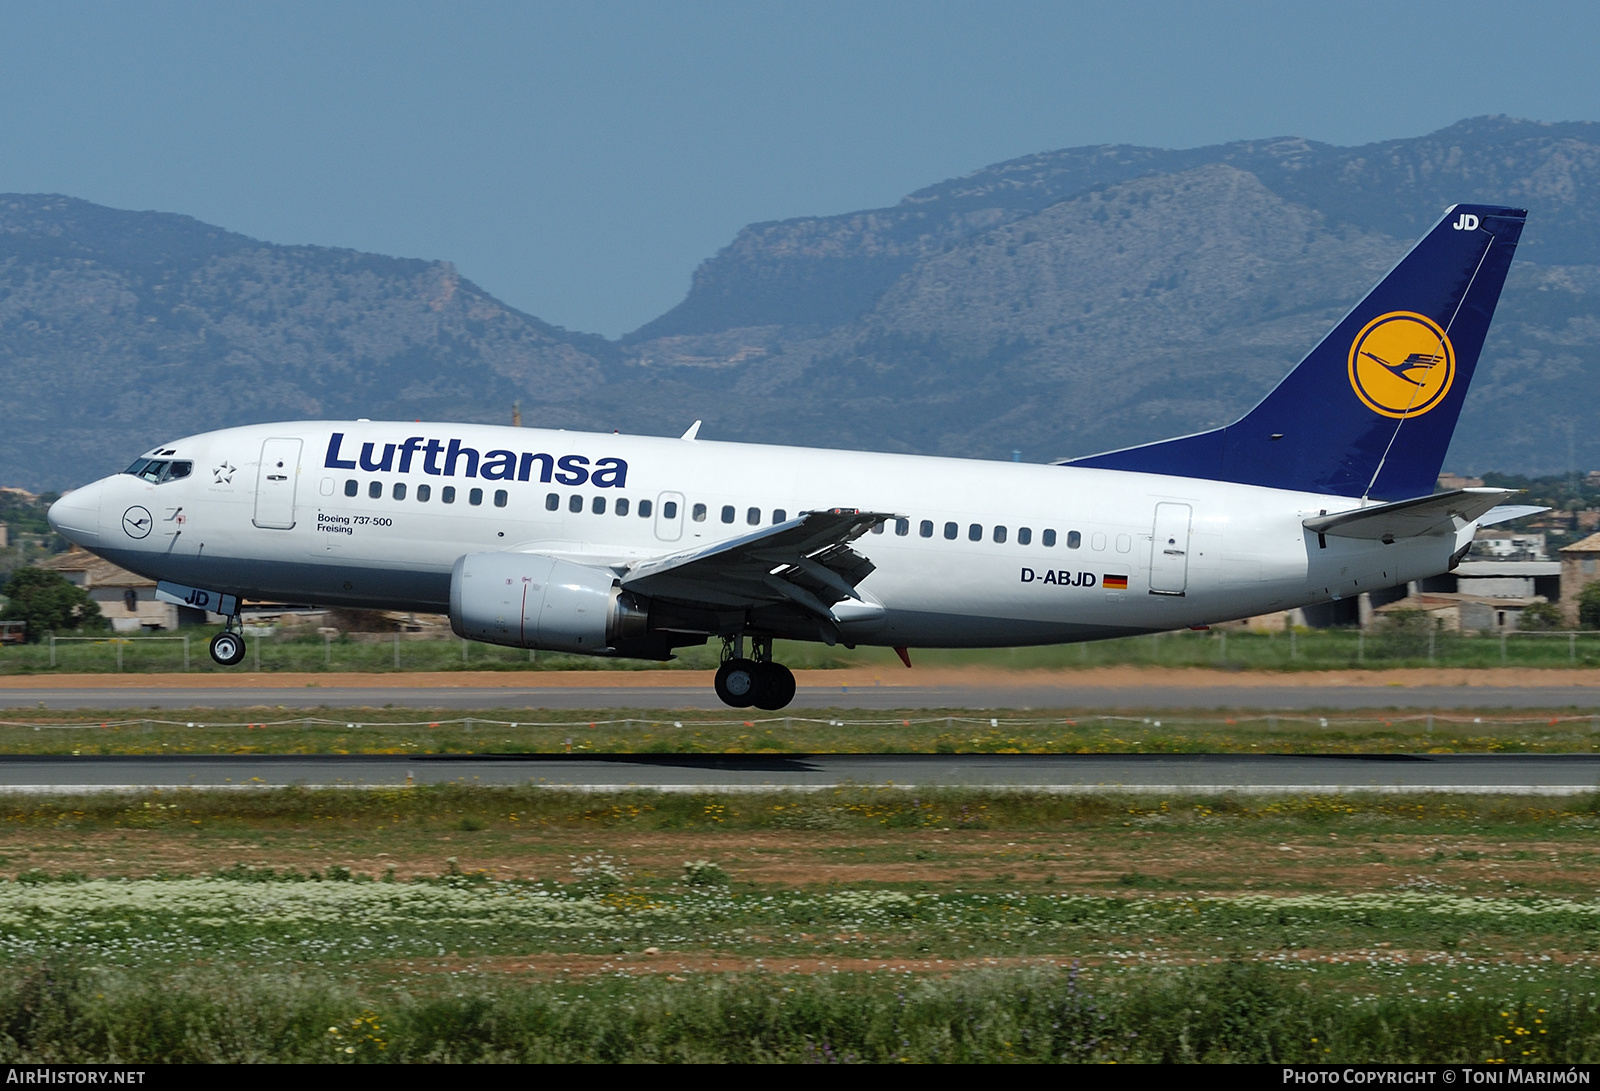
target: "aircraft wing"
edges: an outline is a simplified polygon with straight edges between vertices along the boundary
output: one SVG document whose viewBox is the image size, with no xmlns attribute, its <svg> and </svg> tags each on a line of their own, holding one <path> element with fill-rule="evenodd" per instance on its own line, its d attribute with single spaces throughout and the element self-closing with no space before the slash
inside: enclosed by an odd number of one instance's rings
<svg viewBox="0 0 1600 1091">
<path fill-rule="evenodd" d="M 790 603 L 826 621 L 838 622 L 832 606 L 846 599 L 860 599 L 854 587 L 875 570 L 873 563 L 849 545 L 878 522 L 898 518 L 893 514 L 844 509 L 804 512 L 798 517 L 746 535 L 633 565 L 622 578 L 622 588 L 655 598 L 705 606 L 739 608 Z"/>
<path fill-rule="evenodd" d="M 1494 488 L 1468 488 L 1304 519 L 1303 526 L 1313 533 L 1360 539 L 1390 541 L 1400 538 L 1450 534 L 1457 530 L 1457 517 L 1465 524 L 1473 522 L 1496 506 L 1497 501 L 1518 490 Z"/>
</svg>

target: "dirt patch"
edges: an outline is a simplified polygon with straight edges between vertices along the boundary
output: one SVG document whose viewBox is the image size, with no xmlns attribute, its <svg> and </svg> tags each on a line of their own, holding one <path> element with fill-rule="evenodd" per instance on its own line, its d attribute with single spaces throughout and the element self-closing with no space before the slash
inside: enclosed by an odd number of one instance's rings
<svg viewBox="0 0 1600 1091">
<path fill-rule="evenodd" d="M 1065 893 L 1177 895 L 1380 891 L 1414 889 L 1480 894 L 1584 893 L 1600 887 L 1600 856 L 1585 839 L 1492 840 L 1488 837 L 1388 835 L 1374 839 L 1224 831 L 1161 831 L 1086 829 L 1052 832 L 968 831 L 897 831 L 891 834 L 785 832 L 487 831 L 473 833 L 395 829 L 278 829 L 266 837 L 212 828 L 84 831 L 22 827 L 0 832 L 0 877 L 30 871 L 75 872 L 95 877 L 203 874 L 238 864 L 308 873 L 336 866 L 379 879 L 391 870 L 399 881 L 443 875 L 453 866 L 499 878 L 571 882 L 576 858 L 601 851 L 623 862 L 636 883 L 675 882 L 687 860 L 707 859 L 717 862 L 735 882 L 795 888 L 895 883 L 938 889 L 1034 889 Z"/>
<path fill-rule="evenodd" d="M 421 959 L 402 963 L 376 964 L 378 971 L 439 974 L 476 973 L 502 975 L 530 975 L 543 977 L 621 975 L 664 975 L 679 980 L 693 974 L 763 973 L 798 974 L 882 972 L 933 974 L 1028 966 L 1070 968 L 1080 960 L 1073 957 L 1044 956 L 953 959 L 923 958 L 813 958 L 728 956 L 703 952 L 675 952 L 670 950 L 651 955 L 638 952 L 609 956 L 585 954 L 544 954 L 521 956 Z"/>
</svg>

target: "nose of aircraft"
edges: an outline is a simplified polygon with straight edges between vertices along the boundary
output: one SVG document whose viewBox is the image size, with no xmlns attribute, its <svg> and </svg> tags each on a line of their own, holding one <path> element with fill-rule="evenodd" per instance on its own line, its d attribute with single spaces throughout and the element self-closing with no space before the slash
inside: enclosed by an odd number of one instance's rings
<svg viewBox="0 0 1600 1091">
<path fill-rule="evenodd" d="M 85 547 L 93 547 L 99 543 L 100 529 L 100 512 L 104 491 L 104 481 L 97 481 L 81 488 L 70 491 L 57 500 L 49 509 L 47 517 L 52 528 L 68 540 Z"/>
</svg>

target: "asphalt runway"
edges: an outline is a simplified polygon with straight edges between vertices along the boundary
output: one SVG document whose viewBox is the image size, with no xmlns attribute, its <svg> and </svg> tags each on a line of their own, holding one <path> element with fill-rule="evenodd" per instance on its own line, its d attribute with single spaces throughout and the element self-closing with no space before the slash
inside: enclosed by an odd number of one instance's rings
<svg viewBox="0 0 1600 1091">
<path fill-rule="evenodd" d="M 1600 755 L 1477 755 L 1286 756 L 1276 755 L 722 755 L 380 756 L 214 756 L 0 757 L 0 791 L 23 792 L 280 786 L 391 787 L 419 784 L 533 785 L 598 791 L 638 788 L 672 791 L 820 790 L 844 785 L 895 786 L 911 789 L 974 787 L 1065 792 L 1158 792 L 1276 794 L 1373 792 L 1574 795 L 1595 791 L 1600 784 Z"/>
<path fill-rule="evenodd" d="M 1495 687 L 1491 686 L 1294 686 L 1122 687 L 1026 684 L 953 686 L 801 686 L 790 710 L 853 708 L 863 710 L 918 709 L 1228 709 L 1272 711 L 1378 709 L 1600 709 L 1600 686 Z M 0 688 L 0 707 L 76 709 L 284 707 L 289 709 L 383 707 L 459 709 L 678 709 L 730 713 L 708 688 L 581 686 L 510 688 L 488 687 L 208 687 L 120 687 L 113 685 L 66 688 Z"/>
</svg>

